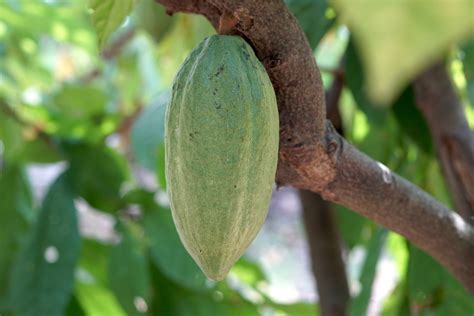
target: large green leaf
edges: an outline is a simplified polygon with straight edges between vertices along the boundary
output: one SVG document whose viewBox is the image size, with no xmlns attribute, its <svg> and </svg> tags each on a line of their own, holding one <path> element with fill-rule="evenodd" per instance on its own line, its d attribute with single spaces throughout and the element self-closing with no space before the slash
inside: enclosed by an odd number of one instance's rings
<svg viewBox="0 0 474 316">
<path fill-rule="evenodd" d="M 13 263 L 19 249 L 28 231 L 33 214 L 32 209 L 32 200 L 28 181 L 22 169 L 14 166 L 8 167 L 0 170 L 0 195 L 1 199 L 0 210 L 0 222 L 2 226 L 0 232 L 0 313 L 4 310 L 7 303 L 6 301 L 10 274 L 13 268 Z"/>
<path fill-rule="evenodd" d="M 417 248 L 412 246 L 410 250 L 410 258 L 407 281 L 409 298 L 412 306 L 417 308 L 421 315 L 433 315 L 437 316 L 450 315 L 470 315 L 474 314 L 474 301 L 466 289 L 432 258 Z"/>
<path fill-rule="evenodd" d="M 376 272 L 377 267 L 383 247 L 384 247 L 386 238 L 388 231 L 383 228 L 379 228 L 375 236 L 368 245 L 366 255 L 359 280 L 362 288 L 359 294 L 355 297 L 352 300 L 349 307 L 350 311 L 350 315 L 366 315 L 368 305 L 372 295 L 372 287 Z"/>
<path fill-rule="evenodd" d="M 93 207 L 103 211 L 112 212 L 117 210 L 122 204 L 120 194 L 120 190 L 123 183 L 128 177 L 128 170 L 126 162 L 123 157 L 113 150 L 104 146 L 93 146 L 82 144 L 65 144 L 63 147 L 70 164 L 68 176 L 76 193 L 86 200 Z"/>
<path fill-rule="evenodd" d="M 87 316 L 106 316 L 110 315 L 119 316 L 123 316 L 127 315 L 120 305 L 111 289 L 107 285 L 107 280 L 109 261 L 110 247 L 95 241 L 84 239 L 83 243 L 79 265 L 76 275 L 75 294 L 79 303 L 84 310 Z"/>
<path fill-rule="evenodd" d="M 378 103 L 390 104 L 407 84 L 420 71 L 435 60 L 443 55 L 450 45 L 474 33 L 474 25 L 472 0 L 457 0 L 453 1 L 439 0 L 423 1 L 401 0 L 397 1 L 389 0 L 335 0 L 334 5 L 341 17 L 342 22 L 347 23 L 357 43 L 357 47 L 361 53 L 364 67 L 368 76 L 367 80 L 370 98 Z"/>
<path fill-rule="evenodd" d="M 194 291 L 172 282 L 168 279 L 157 269 L 153 267 L 152 271 L 154 290 L 154 299 L 151 306 L 151 315 L 162 315 L 185 316 L 191 315 L 196 316 L 206 316 L 210 315 L 229 316 L 256 316 L 260 315 L 256 306 L 244 299 L 236 292 L 228 288 L 222 291 L 216 290 L 210 290 L 205 292 L 199 291 Z"/>
<path fill-rule="evenodd" d="M 150 244 L 152 261 L 160 270 L 165 275 L 172 280 L 186 287 L 199 290 L 205 288 L 206 279 L 204 275 L 187 252 L 181 242 L 172 219 L 171 210 L 157 206 L 154 208 L 145 210 L 143 221 L 145 232 Z"/>
<path fill-rule="evenodd" d="M 89 0 L 89 7 L 92 11 L 91 16 L 93 25 L 97 33 L 99 48 L 103 48 L 109 37 L 124 21 L 126 17 L 130 14 L 133 8 L 134 2 L 133 0 Z"/>
<path fill-rule="evenodd" d="M 130 203 L 137 204 L 141 206 L 144 212 L 142 223 L 145 231 L 145 235 L 149 242 L 151 259 L 155 266 L 169 279 L 187 288 L 200 291 L 205 290 L 206 279 L 204 275 L 190 256 L 185 249 L 180 240 L 173 221 L 170 209 L 161 207 L 156 204 L 154 200 L 154 193 L 142 190 L 135 190 L 128 193 L 124 198 Z"/>
<path fill-rule="evenodd" d="M 309 42 L 311 47 L 315 50 L 321 39 L 333 24 L 336 19 L 333 17 L 328 19 L 326 16 L 326 11 L 328 7 L 328 0 L 285 0 L 288 6 L 297 19 Z"/>
<path fill-rule="evenodd" d="M 149 286 L 148 261 L 145 252 L 144 246 L 133 231 L 133 226 L 125 224 L 121 224 L 117 227 L 121 237 L 120 243 L 111 249 L 108 270 L 110 287 L 125 311 L 130 315 L 143 315 L 146 310 L 147 302 L 149 302 Z"/>
<path fill-rule="evenodd" d="M 11 276 L 11 308 L 19 315 L 62 315 L 68 303 L 73 286 L 74 270 L 80 249 L 80 239 L 77 222 L 76 211 L 73 201 L 74 196 L 68 185 L 63 174 L 54 182 L 45 198 L 37 221 L 27 243 L 20 253 Z"/>
<path fill-rule="evenodd" d="M 155 98 L 148 107 L 146 107 L 135 122 L 132 129 L 131 136 L 132 151 L 136 160 L 145 167 L 154 171 L 157 165 L 158 153 L 160 147 L 164 142 L 164 128 L 166 108 L 169 100 L 169 94 L 167 93 Z"/>
</svg>

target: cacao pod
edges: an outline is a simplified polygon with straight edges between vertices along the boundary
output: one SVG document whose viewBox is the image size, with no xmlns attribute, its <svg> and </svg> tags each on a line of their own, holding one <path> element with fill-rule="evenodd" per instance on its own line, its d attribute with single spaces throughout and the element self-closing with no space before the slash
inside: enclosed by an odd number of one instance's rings
<svg viewBox="0 0 474 316">
<path fill-rule="evenodd" d="M 235 36 L 213 35 L 202 42 L 191 53 L 181 67 L 174 82 L 171 100 L 167 108 L 165 132 L 166 158 L 166 177 L 173 218 L 180 237 L 185 247 L 204 273 L 211 279 L 222 280 L 254 239 L 263 224 L 267 214 L 278 159 L 279 121 L 275 94 L 270 80 L 264 68 L 255 55 L 252 49 L 242 38 Z"/>
</svg>

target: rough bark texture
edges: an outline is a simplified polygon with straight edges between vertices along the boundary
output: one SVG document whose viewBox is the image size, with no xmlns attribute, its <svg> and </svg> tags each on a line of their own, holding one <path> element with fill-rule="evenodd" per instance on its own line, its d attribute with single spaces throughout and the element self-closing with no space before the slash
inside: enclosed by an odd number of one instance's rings
<svg viewBox="0 0 474 316">
<path fill-rule="evenodd" d="M 330 204 L 314 192 L 299 190 L 303 208 L 303 216 L 311 257 L 313 274 L 315 276 L 321 311 L 321 315 L 326 316 L 345 316 L 347 307 L 350 298 L 348 285 L 345 272 L 345 266 L 342 258 L 341 247 L 341 242 L 335 217 Z"/>
<path fill-rule="evenodd" d="M 319 298 L 320 311 L 322 316 L 342 316 L 346 315 L 350 297 L 348 284 L 343 257 L 343 249 L 340 238 L 336 218 L 331 203 L 322 199 L 318 193 L 308 191 L 300 190 L 300 197 L 303 208 L 303 217 L 311 259 L 312 269 Z M 343 76 L 341 71 L 337 71 L 331 87 L 326 93 L 326 97 L 327 115 L 337 130 L 342 133 L 342 124 L 338 105 L 343 86 Z"/>
<path fill-rule="evenodd" d="M 444 63 L 437 63 L 422 73 L 415 82 L 415 88 L 417 104 L 424 116 L 430 128 L 438 156 L 446 179 L 453 197 L 456 211 L 467 221 L 474 225 L 474 137 L 468 125 L 462 105 L 451 82 Z"/>
<path fill-rule="evenodd" d="M 236 34 L 243 36 L 254 48 L 258 57 L 264 64 L 273 84 L 277 96 L 280 116 L 280 158 L 277 176 L 277 183 L 321 193 L 325 199 L 344 205 L 384 226 L 405 236 L 416 245 L 445 265 L 470 291 L 474 293 L 474 229 L 457 214 L 442 205 L 419 188 L 392 173 L 385 167 L 360 152 L 345 141 L 325 119 L 324 93 L 319 72 L 308 43 L 296 20 L 289 11 L 282 0 L 157 0 L 166 6 L 169 12 L 180 11 L 204 14 L 217 28 L 221 12 L 232 13 L 237 19 Z"/>
</svg>

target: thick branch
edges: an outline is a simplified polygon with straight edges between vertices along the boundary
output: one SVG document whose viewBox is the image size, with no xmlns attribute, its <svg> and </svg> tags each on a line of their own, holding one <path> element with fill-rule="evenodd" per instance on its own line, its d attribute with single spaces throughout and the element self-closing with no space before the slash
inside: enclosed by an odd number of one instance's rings
<svg viewBox="0 0 474 316">
<path fill-rule="evenodd" d="M 329 142 L 327 153 L 331 158 L 337 171 L 333 180 L 322 190 L 322 195 L 325 199 L 341 204 L 382 225 L 404 236 L 439 261 L 455 275 L 470 291 L 474 293 L 474 229 L 456 213 L 448 209 L 422 190 L 409 182 L 393 173 L 385 166 L 371 159 L 346 142 L 328 123 L 327 137 Z M 309 190 L 318 191 L 320 187 L 318 183 L 318 172 L 311 172 L 313 168 L 305 167 L 300 172 L 305 174 L 304 178 L 294 185 Z"/>
<path fill-rule="evenodd" d="M 281 0 L 159 0 L 171 11 L 184 11 L 204 14 L 217 27 L 220 12 L 229 11 L 238 19 L 237 30 L 252 44 L 270 76 L 277 96 L 280 115 L 280 158 L 277 179 L 279 183 L 322 193 L 325 199 L 344 205 L 386 227 L 403 235 L 445 265 L 470 291 L 474 293 L 474 270 L 471 265 L 474 260 L 474 229 L 458 215 L 446 208 L 420 189 L 392 173 L 350 145 L 334 131 L 330 124 L 325 124 L 324 96 L 319 72 L 309 46 L 295 19 Z"/>
<path fill-rule="evenodd" d="M 321 315 L 328 316 L 341 316 L 346 315 L 346 311 L 350 296 L 345 271 L 345 266 L 342 258 L 340 241 L 338 229 L 335 217 L 329 203 L 325 201 L 316 193 L 302 190 L 300 190 L 300 195 L 303 206 L 303 216 L 311 257 L 313 274 L 315 276 L 321 309 Z"/>
<path fill-rule="evenodd" d="M 468 221 L 474 224 L 474 137 L 468 125 L 463 108 L 443 63 L 437 63 L 421 74 L 415 82 L 417 104 L 424 116 L 430 128 L 439 159 L 446 179 L 453 197 L 456 210 Z"/>
<path fill-rule="evenodd" d="M 349 290 L 345 270 L 345 266 L 342 255 L 342 247 L 336 220 L 333 209 L 330 202 L 324 201 L 319 194 L 310 191 L 300 190 L 300 197 L 303 208 L 303 216 L 311 260 L 313 272 L 319 297 L 319 303 L 322 316 L 345 316 L 350 297 Z M 327 115 L 335 127 L 342 131 L 341 120 L 338 105 L 343 86 L 343 77 L 341 72 L 335 72 L 334 80 L 331 87 L 326 93 Z"/>
</svg>

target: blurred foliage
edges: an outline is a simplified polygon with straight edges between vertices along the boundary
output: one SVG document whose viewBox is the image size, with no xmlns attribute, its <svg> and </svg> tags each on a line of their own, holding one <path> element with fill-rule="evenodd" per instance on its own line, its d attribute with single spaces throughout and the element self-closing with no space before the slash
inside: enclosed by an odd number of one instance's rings
<svg viewBox="0 0 474 316">
<path fill-rule="evenodd" d="M 215 32 L 202 16 L 178 14 L 168 17 L 163 8 L 150 0 L 110 0 L 85 2 L 77 0 L 3 0 L 0 4 L 0 234 L 0 313 L 4 315 L 115 315 L 317 315 L 317 304 L 305 302 L 283 304 L 270 298 L 264 287 L 269 281 L 261 265 L 245 257 L 239 260 L 225 281 L 216 283 L 206 279 L 184 249 L 174 227 L 166 196 L 164 169 L 164 117 L 172 80 L 184 58 L 206 36 Z M 326 88 L 330 86 L 334 71 L 343 67 L 345 86 L 339 103 L 346 138 L 366 153 L 421 187 L 444 203 L 451 204 L 432 146 L 427 126 L 415 105 L 409 81 L 432 57 L 444 55 L 448 44 L 456 44 L 469 22 L 462 11 L 463 0 L 450 4 L 424 6 L 413 2 L 392 3 L 389 11 L 387 1 L 335 1 L 335 9 L 325 0 L 287 0 L 315 52 Z M 472 298 L 443 268 L 400 236 L 385 230 L 345 208 L 337 207 L 337 216 L 342 238 L 350 253 L 361 251 L 363 257 L 359 265 L 349 260 L 348 269 L 355 272 L 351 282 L 358 285 L 351 306 L 350 314 L 363 315 L 368 310 L 379 263 L 386 259 L 394 263 L 398 280 L 383 305 L 382 315 L 468 315 L 474 312 Z M 473 106 L 473 41 L 466 41 L 451 50 L 450 69 L 469 116 Z M 84 205 L 114 222 L 113 235 L 94 239 L 86 233 L 81 218 Z M 29 177 L 31 166 L 53 166 L 61 171 L 54 181 L 40 190 L 37 186 L 42 180 Z"/>
<path fill-rule="evenodd" d="M 415 75 L 437 59 L 443 56 L 450 45 L 469 36 L 474 36 L 474 20 L 472 16 L 472 0 L 464 0 L 449 1 L 441 0 L 419 1 L 365 0 L 358 1 L 346 0 L 335 0 L 334 4 L 344 23 L 347 23 L 353 33 L 357 46 L 361 53 L 364 68 L 368 76 L 367 82 L 369 95 L 374 101 L 387 105 L 391 103 Z"/>
</svg>

